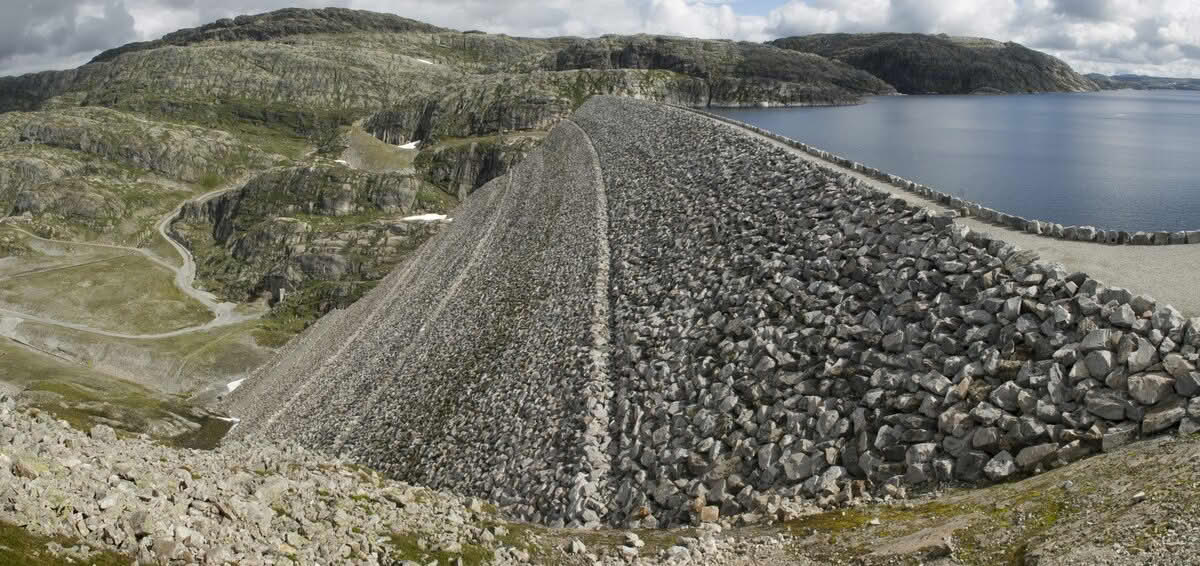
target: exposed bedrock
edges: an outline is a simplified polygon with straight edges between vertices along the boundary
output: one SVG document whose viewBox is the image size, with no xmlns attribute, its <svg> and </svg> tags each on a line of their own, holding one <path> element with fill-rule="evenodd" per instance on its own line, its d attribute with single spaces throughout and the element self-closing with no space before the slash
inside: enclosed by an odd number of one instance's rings
<svg viewBox="0 0 1200 566">
<path fill-rule="evenodd" d="M 1200 323 L 1133 291 L 1107 286 L 1061 266 L 1036 263 L 1032 255 L 803 160 L 789 152 L 693 113 L 629 99 L 594 97 L 525 161 L 469 198 L 451 225 L 359 302 L 318 322 L 234 394 L 229 410 L 244 419 L 233 434 L 284 437 L 352 457 L 403 479 L 491 498 L 512 513 L 551 524 L 661 526 L 708 521 L 725 515 L 771 516 L 784 498 L 802 498 L 833 506 L 861 495 L 944 483 L 998 481 L 1056 466 L 1165 430 L 1200 430 L 1200 375 L 1195 370 Z M 590 182 L 593 146 L 604 183 Z M 608 300 L 592 300 L 602 287 Z"/>
<path fill-rule="evenodd" d="M 174 236 L 190 248 L 197 261 L 197 274 L 212 291 L 237 300 L 247 300 L 267 291 L 277 298 L 281 289 L 291 293 L 306 282 L 370 281 L 382 278 L 401 258 L 435 232 L 442 223 L 403 220 L 405 216 L 425 211 L 417 196 L 423 184 L 413 176 L 405 173 L 372 173 L 335 165 L 274 168 L 251 179 L 245 186 L 200 203 L 188 202 L 171 226 Z"/>
<path fill-rule="evenodd" d="M 413 164 L 423 180 L 460 199 L 464 199 L 475 190 L 505 173 L 526 156 L 539 141 L 537 137 L 517 136 L 495 136 L 471 142 L 456 144 L 446 147 L 439 147 L 421 152 Z"/>
</svg>

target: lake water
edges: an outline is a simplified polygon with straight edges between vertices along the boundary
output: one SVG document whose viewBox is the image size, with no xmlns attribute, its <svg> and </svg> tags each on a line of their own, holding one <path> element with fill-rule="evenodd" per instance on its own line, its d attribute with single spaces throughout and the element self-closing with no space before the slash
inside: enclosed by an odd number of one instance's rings
<svg viewBox="0 0 1200 566">
<path fill-rule="evenodd" d="M 1103 229 L 1134 230 L 1200 230 L 1200 92 L 1126 90 L 1096 93 L 993 96 L 905 96 L 875 97 L 858 106 L 778 109 L 719 109 L 714 111 L 1005 213 L 1069 225 L 1092 225 Z"/>
</svg>

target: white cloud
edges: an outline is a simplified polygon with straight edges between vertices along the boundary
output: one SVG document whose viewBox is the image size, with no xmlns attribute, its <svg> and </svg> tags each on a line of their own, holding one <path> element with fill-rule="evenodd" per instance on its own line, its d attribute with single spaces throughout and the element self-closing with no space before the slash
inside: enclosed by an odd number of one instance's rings
<svg viewBox="0 0 1200 566">
<path fill-rule="evenodd" d="M 741 0 L 152 0 L 0 0 L 6 18 L 0 21 L 0 75 L 39 69 L 73 67 L 103 48 L 131 41 L 153 39 L 180 28 L 200 25 L 224 17 L 288 7 L 315 7 L 332 5 L 394 13 L 455 29 L 473 29 L 527 36 L 594 36 L 609 33 L 651 33 L 761 41 L 781 36 L 826 32 L 899 31 L 981 36 L 1014 41 L 1060 56 L 1082 72 L 1136 71 L 1150 74 L 1200 76 L 1200 0 L 782 0 L 764 15 L 749 15 Z"/>
</svg>

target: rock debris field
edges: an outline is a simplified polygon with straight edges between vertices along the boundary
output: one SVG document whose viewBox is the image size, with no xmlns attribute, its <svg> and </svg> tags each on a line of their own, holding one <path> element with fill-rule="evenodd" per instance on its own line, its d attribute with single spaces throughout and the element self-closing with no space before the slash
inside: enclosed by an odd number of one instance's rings
<svg viewBox="0 0 1200 566">
<path fill-rule="evenodd" d="M 323 319 L 232 396 L 227 409 L 242 419 L 234 437 L 284 439 L 347 457 L 405 481 L 487 499 L 511 515 L 555 526 L 662 527 L 768 515 L 797 500 L 827 506 L 946 482 L 995 482 L 1060 465 L 1177 427 L 1185 432 L 1200 428 L 1200 376 L 1195 370 L 1200 323 L 1133 290 L 1110 287 L 933 214 L 699 115 L 647 102 L 596 96 L 507 176 L 490 182 L 457 211 L 455 222 L 358 304 Z"/>
</svg>

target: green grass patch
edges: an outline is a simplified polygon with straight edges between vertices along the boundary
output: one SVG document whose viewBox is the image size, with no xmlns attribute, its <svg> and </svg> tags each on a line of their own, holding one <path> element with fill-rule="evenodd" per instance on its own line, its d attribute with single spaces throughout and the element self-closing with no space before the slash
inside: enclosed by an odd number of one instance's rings
<svg viewBox="0 0 1200 566">
<path fill-rule="evenodd" d="M 169 445 L 181 448 L 185 448 L 209 450 L 214 449 L 236 423 L 232 421 L 210 417 L 206 417 L 201 421 L 199 429 L 170 438 L 166 441 Z"/>
<path fill-rule="evenodd" d="M 178 250 L 173 246 L 156 230 L 154 230 L 152 236 L 143 247 L 151 252 L 159 258 L 176 267 L 182 267 L 183 261 Z"/>
<path fill-rule="evenodd" d="M 21 527 L 0 521 L 0 564 L 8 565 L 67 566 L 77 566 L 81 564 L 92 566 L 127 566 L 134 562 L 133 558 L 110 551 L 98 551 L 88 556 L 87 560 L 82 562 L 65 556 L 56 556 L 49 552 L 47 545 L 55 542 L 63 547 L 72 547 L 81 543 L 76 539 L 65 537 L 50 537 L 33 534 Z"/>
<path fill-rule="evenodd" d="M 207 172 L 198 179 L 197 183 L 204 188 L 211 190 L 221 186 L 224 182 L 224 177 L 218 173 L 214 172 Z"/>
<path fill-rule="evenodd" d="M 423 564 L 435 561 L 439 564 L 455 564 L 459 559 L 464 566 L 478 566 L 490 562 L 494 557 L 494 552 L 481 546 L 468 544 L 462 545 L 460 552 L 451 552 L 440 550 L 422 549 L 419 542 L 421 535 L 414 533 L 393 533 L 389 539 L 392 549 L 392 558 L 397 561 L 413 560 Z"/>
<path fill-rule="evenodd" d="M 381 172 L 394 171 L 411 168 L 418 151 L 414 149 L 402 149 L 382 141 L 356 126 L 351 128 L 347 137 L 350 151 L 358 158 L 360 168 L 370 171 Z"/>
<path fill-rule="evenodd" d="M 456 207 L 458 203 L 458 199 L 438 189 L 427 187 L 423 185 L 416 195 L 416 201 L 419 209 L 426 211 L 440 213 L 448 212 Z"/>
<path fill-rule="evenodd" d="M 0 300 L 21 312 L 33 313 L 61 321 L 82 324 L 104 330 L 133 334 L 163 332 L 203 324 L 212 319 L 211 313 L 200 303 L 183 294 L 174 284 L 174 273 L 139 255 L 126 255 L 81 266 L 14 277 L 0 282 Z"/>
</svg>

